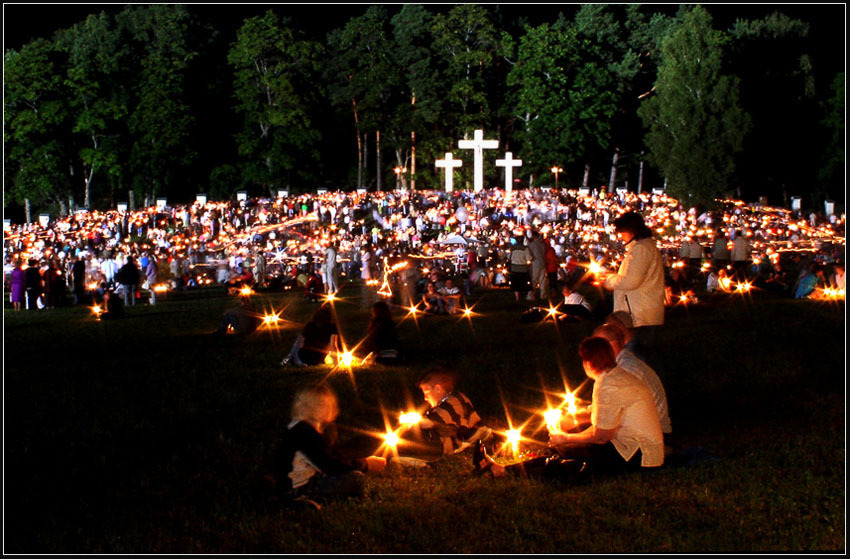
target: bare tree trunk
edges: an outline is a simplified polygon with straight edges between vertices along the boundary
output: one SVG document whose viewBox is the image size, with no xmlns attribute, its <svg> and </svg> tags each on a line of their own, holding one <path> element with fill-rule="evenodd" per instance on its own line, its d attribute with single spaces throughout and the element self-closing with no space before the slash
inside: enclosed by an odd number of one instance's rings
<svg viewBox="0 0 850 559">
<path fill-rule="evenodd" d="M 582 184 L 582 188 L 588 188 L 589 177 L 590 171 L 590 163 L 586 163 L 583 178 Z"/>
<path fill-rule="evenodd" d="M 363 155 L 364 177 L 364 184 L 369 185 L 368 172 L 368 145 L 369 141 L 368 138 L 368 134 L 364 132 L 363 137 Z"/>
<path fill-rule="evenodd" d="M 382 190 L 382 167 L 381 156 L 380 135 L 380 131 L 376 131 L 376 178 L 377 190 L 380 191 Z"/>
<path fill-rule="evenodd" d="M 616 179 L 617 175 L 617 166 L 619 155 L 619 148 L 615 148 L 614 154 L 612 158 L 612 164 L 608 187 L 608 194 L 614 192 Z"/>
<path fill-rule="evenodd" d="M 32 222 L 31 215 L 31 203 L 29 198 L 25 198 L 25 214 L 26 224 L 28 225 Z"/>
<path fill-rule="evenodd" d="M 356 131 L 357 145 L 358 158 L 357 177 L 357 187 L 358 189 L 362 188 L 363 170 L 363 155 L 362 142 L 361 135 L 359 130 Z"/>
<path fill-rule="evenodd" d="M 644 161 L 643 159 L 644 153 L 642 150 L 641 155 L 641 159 L 639 165 L 639 174 L 637 192 L 639 195 L 642 191 L 643 186 L 644 166 Z"/>
<path fill-rule="evenodd" d="M 134 192 L 131 188 L 128 192 L 128 208 L 131 212 L 135 210 L 135 199 Z"/>
<path fill-rule="evenodd" d="M 411 191 L 415 191 L 415 176 L 416 170 L 415 147 L 415 132 L 411 131 L 411 136 L 411 181 L 410 185 Z"/>
<path fill-rule="evenodd" d="M 64 200 L 59 200 L 60 211 L 60 215 L 64 217 L 64 216 L 68 215 L 67 208 Z"/>
<path fill-rule="evenodd" d="M 69 215 L 73 214 L 75 212 L 76 208 L 75 200 L 73 194 L 69 194 L 69 204 L 68 202 Z"/>
</svg>

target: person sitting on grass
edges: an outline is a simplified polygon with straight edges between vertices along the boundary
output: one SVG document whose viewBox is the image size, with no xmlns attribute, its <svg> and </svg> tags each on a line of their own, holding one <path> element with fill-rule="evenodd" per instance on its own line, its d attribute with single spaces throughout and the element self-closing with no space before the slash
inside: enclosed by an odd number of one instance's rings
<svg viewBox="0 0 850 559">
<path fill-rule="evenodd" d="M 103 307 L 106 310 L 99 316 L 103 320 L 107 320 L 120 319 L 125 317 L 125 311 L 122 299 L 109 289 L 106 289 L 103 294 Z"/>
<path fill-rule="evenodd" d="M 383 364 L 396 364 L 399 359 L 399 344 L 396 329 L 389 306 L 385 301 L 377 301 L 372 307 L 370 322 L 365 339 L 356 347 L 355 354 L 360 358 Z"/>
<path fill-rule="evenodd" d="M 318 274 L 312 269 L 306 278 L 305 287 L 305 299 L 312 302 L 317 302 L 320 296 L 324 294 L 324 287 Z"/>
<path fill-rule="evenodd" d="M 457 378 L 442 367 L 433 367 L 427 371 L 418 384 L 429 407 L 425 412 L 419 425 L 427 442 L 441 449 L 442 454 L 449 454 L 462 451 L 479 439 L 487 440 L 493 432 L 483 424 L 470 399 L 464 394 L 455 390 Z"/>
<path fill-rule="evenodd" d="M 249 334 L 255 331 L 259 327 L 260 321 L 256 308 L 253 304 L 250 297 L 246 295 L 240 297 L 240 303 L 236 307 L 226 310 L 220 327 L 213 333 L 218 334 L 225 334 L 229 331 L 238 334 Z"/>
<path fill-rule="evenodd" d="M 329 305 L 324 304 L 317 309 L 296 340 L 287 356 L 283 359 L 282 364 L 299 366 L 323 364 L 329 353 L 341 351 L 338 328 Z"/>
<path fill-rule="evenodd" d="M 454 280 L 451 278 L 447 278 L 444 287 L 438 291 L 444 302 L 445 311 L 449 314 L 452 314 L 459 311 L 459 304 L 461 293 L 460 289 L 454 284 Z"/>
<path fill-rule="evenodd" d="M 814 293 L 819 283 L 824 286 L 826 282 L 824 275 L 823 268 L 815 262 L 810 262 L 807 267 L 807 272 L 799 281 L 794 293 L 794 299 L 808 298 Z"/>
<path fill-rule="evenodd" d="M 316 509 L 322 508 L 315 500 L 328 500 L 338 498 L 363 496 L 364 491 L 364 473 L 382 471 L 386 464 L 385 458 L 374 456 L 348 461 L 341 459 L 335 452 L 336 434 L 335 421 L 339 413 L 338 401 L 334 392 L 326 384 L 314 384 L 302 388 L 296 393 L 292 407 L 292 418 L 277 449 L 275 464 L 275 490 L 278 496 L 288 503 L 300 502 Z"/>
<path fill-rule="evenodd" d="M 593 330 L 593 336 L 602 338 L 608 341 L 613 349 L 618 366 L 645 382 L 652 393 L 661 424 L 663 434 L 673 433 L 669 413 L 666 392 L 660 379 L 653 369 L 629 350 L 625 348 L 625 342 L 622 330 L 608 324 L 604 324 Z"/>
<path fill-rule="evenodd" d="M 577 417 L 575 423 L 570 415 L 562 419 L 560 432 L 549 433 L 549 445 L 553 450 L 553 455 L 539 457 L 509 466 L 502 466 L 489 457 L 483 442 L 477 442 L 473 456 L 474 471 L 478 475 L 490 472 L 494 478 L 507 475 L 540 477 L 554 479 L 575 480 L 589 474 L 614 474 L 658 468 L 664 464 L 664 445 L 661 424 L 652 395 L 646 384 L 617 365 L 612 347 L 604 338 L 591 337 L 581 341 L 579 353 L 586 374 L 595 381 L 590 410 L 588 417 Z M 577 433 L 567 432 L 586 419 L 590 419 L 590 426 Z"/>
<path fill-rule="evenodd" d="M 592 317 L 592 307 L 585 297 L 575 289 L 573 285 L 567 282 L 562 282 L 561 291 L 564 298 L 563 302 L 558 307 L 558 311 L 570 317 L 578 319 L 588 319 Z"/>
<path fill-rule="evenodd" d="M 431 314 L 446 314 L 446 303 L 445 299 L 437 290 L 435 283 L 429 281 L 426 285 L 425 291 L 422 296 L 422 302 L 425 308 L 425 312 Z"/>
</svg>

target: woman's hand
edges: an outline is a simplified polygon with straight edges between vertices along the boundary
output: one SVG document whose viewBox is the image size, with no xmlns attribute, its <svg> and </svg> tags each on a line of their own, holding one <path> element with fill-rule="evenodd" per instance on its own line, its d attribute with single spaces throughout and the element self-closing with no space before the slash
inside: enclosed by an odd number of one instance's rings
<svg viewBox="0 0 850 559">
<path fill-rule="evenodd" d="M 550 434 L 549 439 L 549 446 L 552 447 L 562 446 L 568 443 L 569 439 L 569 435 L 562 433 L 556 433 L 554 434 Z"/>
</svg>

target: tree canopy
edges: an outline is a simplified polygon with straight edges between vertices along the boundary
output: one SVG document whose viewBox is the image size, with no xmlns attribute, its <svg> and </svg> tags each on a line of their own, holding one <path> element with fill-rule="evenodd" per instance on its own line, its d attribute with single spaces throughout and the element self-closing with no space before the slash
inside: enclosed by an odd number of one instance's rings
<svg viewBox="0 0 850 559">
<path fill-rule="evenodd" d="M 18 212 L 26 200 L 41 210 L 67 212 L 74 197 L 92 208 L 112 207 L 132 192 L 151 203 L 157 194 L 185 202 L 201 191 L 228 198 L 240 189 L 265 196 L 284 186 L 292 190 L 376 188 L 394 184 L 393 167 L 406 168 L 403 185 L 438 189 L 441 180 L 432 162 L 449 150 L 463 158 L 456 142 L 479 128 L 525 162 L 514 174 L 536 186 L 553 186 L 550 166 L 563 165 L 562 186 L 578 187 L 586 179 L 595 187 L 643 183 L 662 186 L 688 203 L 707 203 L 728 192 L 752 199 L 765 195 L 778 205 L 799 194 L 811 205 L 843 193 L 844 71 L 828 49 L 843 49 L 839 36 L 831 46 L 812 27 L 825 24 L 822 15 L 783 14 L 783 7 L 739 11 L 737 7 L 616 5 L 559 6 L 541 15 L 539 6 L 453 5 L 315 6 L 314 20 L 286 17 L 286 6 L 248 8 L 183 5 L 133 5 L 97 12 L 54 33 L 6 51 L 4 72 L 5 208 Z M 493 157 L 485 160 L 487 186 L 501 185 Z M 457 172 L 462 180 L 472 171 L 468 165 Z M 322 19 L 318 11 L 338 11 Z"/>
</svg>

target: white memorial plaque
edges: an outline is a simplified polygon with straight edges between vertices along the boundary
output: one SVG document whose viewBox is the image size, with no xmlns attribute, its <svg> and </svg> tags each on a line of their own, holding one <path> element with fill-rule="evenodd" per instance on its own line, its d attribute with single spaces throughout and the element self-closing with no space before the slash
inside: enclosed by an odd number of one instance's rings
<svg viewBox="0 0 850 559">
<path fill-rule="evenodd" d="M 801 197 L 791 197 L 791 209 L 794 211 L 800 211 L 801 209 Z"/>
<path fill-rule="evenodd" d="M 825 214 L 828 216 L 834 214 L 834 210 L 835 202 L 831 200 L 826 200 L 824 203 L 825 210 Z"/>
<path fill-rule="evenodd" d="M 167 198 L 157 198 L 156 201 L 156 205 L 157 209 L 161 210 L 165 209 L 165 208 L 167 204 Z"/>
<path fill-rule="evenodd" d="M 40 214 L 39 218 L 39 222 L 40 224 L 43 228 L 47 228 L 49 224 L 50 217 L 49 214 Z"/>
<path fill-rule="evenodd" d="M 205 194 L 197 194 L 196 197 L 196 203 L 202 206 L 206 205 L 207 201 L 207 195 Z"/>
<path fill-rule="evenodd" d="M 126 212 L 128 208 L 128 204 L 126 203 L 118 203 L 117 206 L 117 211 L 120 212 Z"/>
<path fill-rule="evenodd" d="M 475 130 L 473 140 L 460 140 L 458 143 L 458 148 L 463 149 L 472 149 L 474 154 L 474 192 L 480 192 L 483 188 L 483 149 L 497 149 L 499 145 L 498 140 L 483 140 L 483 130 Z"/>
</svg>

